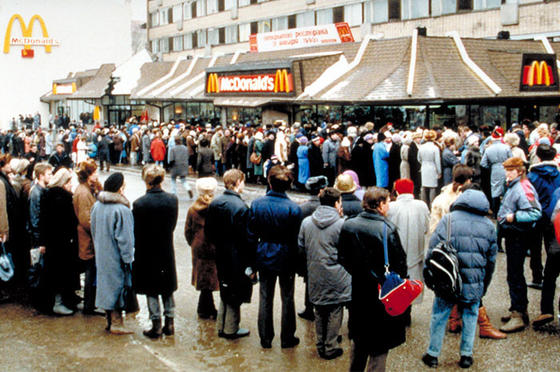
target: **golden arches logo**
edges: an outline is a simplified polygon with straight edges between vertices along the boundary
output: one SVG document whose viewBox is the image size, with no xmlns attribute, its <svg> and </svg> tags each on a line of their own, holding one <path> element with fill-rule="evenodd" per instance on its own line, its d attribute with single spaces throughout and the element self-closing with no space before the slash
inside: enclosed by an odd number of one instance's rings
<svg viewBox="0 0 560 372">
<path fill-rule="evenodd" d="M 19 22 L 22 33 L 22 38 L 31 38 L 34 25 L 35 21 L 39 22 L 41 29 L 43 38 L 48 38 L 48 32 L 44 21 L 42 17 L 36 14 L 32 16 L 27 27 L 23 19 L 20 14 L 14 14 L 11 18 L 8 24 L 5 35 L 4 42 L 4 47 L 3 49 L 4 53 L 9 53 L 10 47 L 12 43 L 10 39 L 11 37 L 13 23 L 17 20 Z M 40 46 L 45 46 L 45 52 L 50 53 L 52 50 L 52 45 L 46 44 Z M 32 45 L 30 44 L 24 44 L 24 49 L 27 50 L 31 49 Z"/>
<path fill-rule="evenodd" d="M 287 69 L 278 69 L 276 71 L 274 83 L 274 93 L 281 92 L 290 93 L 293 89 L 293 88 L 291 80 L 291 75 L 289 74 L 288 73 Z"/>
<path fill-rule="evenodd" d="M 536 85 L 545 86 L 549 86 L 555 83 L 553 74 L 552 69 L 545 61 L 532 61 L 531 66 L 524 66 L 523 79 L 523 84 L 527 85 L 531 87 Z"/>
<path fill-rule="evenodd" d="M 219 88 L 218 75 L 215 73 L 211 73 L 207 75 L 207 93 L 219 93 Z"/>
</svg>

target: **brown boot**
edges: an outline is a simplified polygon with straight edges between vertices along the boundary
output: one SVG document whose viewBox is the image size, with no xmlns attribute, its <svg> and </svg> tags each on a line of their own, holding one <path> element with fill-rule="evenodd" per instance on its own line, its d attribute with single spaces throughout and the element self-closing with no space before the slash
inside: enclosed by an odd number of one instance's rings
<svg viewBox="0 0 560 372">
<path fill-rule="evenodd" d="M 110 328 L 109 332 L 112 334 L 119 335 L 133 334 L 134 332 L 126 327 L 125 328 L 124 322 L 121 311 L 117 311 L 113 310 L 111 313 L 111 321 Z"/>
<path fill-rule="evenodd" d="M 504 339 L 508 336 L 506 334 L 498 330 L 492 325 L 485 309 L 485 307 L 480 307 L 479 310 L 478 320 L 479 330 L 479 338 L 500 339 Z"/>
<path fill-rule="evenodd" d="M 461 315 L 458 310 L 458 305 L 454 305 L 451 312 L 448 322 L 448 332 L 453 333 L 457 333 L 461 332 L 462 328 L 462 324 Z"/>
</svg>

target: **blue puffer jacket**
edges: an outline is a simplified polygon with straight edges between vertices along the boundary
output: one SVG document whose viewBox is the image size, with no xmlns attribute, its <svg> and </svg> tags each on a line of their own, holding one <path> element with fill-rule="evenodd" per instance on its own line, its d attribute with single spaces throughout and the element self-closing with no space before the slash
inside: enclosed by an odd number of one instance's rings
<svg viewBox="0 0 560 372">
<path fill-rule="evenodd" d="M 253 201 L 251 207 L 251 215 L 248 226 L 249 241 L 256 246 L 256 266 L 259 271 L 264 270 L 279 274 L 291 274 L 296 271 L 298 248 L 298 236 L 302 218 L 301 208 L 284 193 L 269 191 L 266 195 Z"/>
<path fill-rule="evenodd" d="M 527 177 L 537 191 L 539 201 L 541 205 L 543 214 L 543 218 L 546 217 L 547 221 L 550 221 L 555 205 L 550 202 L 554 191 L 560 187 L 560 173 L 555 161 L 545 161 L 531 166 Z"/>
<path fill-rule="evenodd" d="M 485 217 L 489 209 L 489 204 L 487 199 L 481 191 L 473 190 L 465 190 L 451 206 L 451 213 L 444 216 L 437 226 L 430 240 L 429 253 L 441 241 L 447 240 L 447 220 L 451 217 L 451 244 L 457 250 L 461 276 L 463 284 L 460 301 L 466 303 L 478 302 L 484 295 L 490 283 L 494 269 L 497 251 L 497 240 L 495 226 L 489 219 Z"/>
<path fill-rule="evenodd" d="M 542 211 L 535 188 L 527 178 L 521 178 L 519 177 L 506 184 L 506 191 L 499 209 L 497 219 L 500 227 L 506 230 L 512 230 L 522 232 L 529 231 L 541 217 Z M 515 218 L 511 224 L 506 221 L 507 214 L 514 214 Z"/>
</svg>

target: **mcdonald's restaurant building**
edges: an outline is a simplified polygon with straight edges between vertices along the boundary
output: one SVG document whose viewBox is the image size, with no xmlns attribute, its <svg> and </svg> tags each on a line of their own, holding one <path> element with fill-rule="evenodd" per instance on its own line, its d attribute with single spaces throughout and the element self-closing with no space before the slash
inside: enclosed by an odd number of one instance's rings
<svg viewBox="0 0 560 372">
<path fill-rule="evenodd" d="M 560 43 L 538 40 L 463 39 L 455 35 L 444 37 L 418 36 L 416 32 L 411 36 L 393 39 L 377 39 L 371 36 L 358 43 L 340 43 L 306 48 L 253 53 L 239 53 L 208 57 L 179 58 L 175 61 L 146 63 L 140 68 L 139 79 L 127 98 L 135 102 L 144 104 L 152 118 L 162 121 L 181 120 L 195 124 L 271 123 L 277 119 L 300 123 L 351 122 L 358 124 L 373 121 L 378 127 L 390 121 L 397 127 L 406 128 L 469 124 L 475 126 L 499 124 L 505 126 L 526 119 L 554 122 L 560 121 L 560 90 L 558 82 L 558 55 Z"/>
</svg>

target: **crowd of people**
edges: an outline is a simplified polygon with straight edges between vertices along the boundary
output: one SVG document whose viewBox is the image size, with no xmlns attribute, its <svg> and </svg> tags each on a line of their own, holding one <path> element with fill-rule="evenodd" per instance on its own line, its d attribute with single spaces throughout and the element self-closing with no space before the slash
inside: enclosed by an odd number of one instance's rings
<svg viewBox="0 0 560 372">
<path fill-rule="evenodd" d="M 62 316 L 78 312 L 106 315 L 108 331 L 117 335 L 130 333 L 123 316 L 131 289 L 146 296 L 152 327 L 143 333 L 150 338 L 173 335 L 177 280 L 173 235 L 178 219 L 177 177 L 193 200 L 194 194 L 186 176 L 196 176 L 196 198 L 190 206 L 183 230 L 192 255 L 192 284 L 200 293 L 197 310 L 199 318 L 216 320 L 218 336 L 229 340 L 249 336 L 249 330 L 241 327 L 241 304 L 251 302 L 253 286 L 259 282 L 258 334 L 262 348 L 271 348 L 275 334 L 273 324 L 273 298 L 278 280 L 283 311 L 280 338 L 282 349 L 298 346 L 294 291 L 296 274 L 304 277 L 306 288 L 301 317 L 315 322 L 318 356 L 331 360 L 343 354 L 339 336 L 345 307 L 348 311 L 349 338 L 353 339 L 350 370 L 384 370 L 389 350 L 405 342 L 405 328 L 411 325 L 412 307 L 401 316 L 388 315 L 376 292 L 384 277 L 384 240 L 387 244 L 390 268 L 403 277 L 421 280 L 425 257 L 442 242 L 449 242 L 457 251 L 463 287 L 458 301 L 436 296 L 432 308 L 429 346 L 421 361 L 436 368 L 446 330 L 462 333 L 459 366 L 471 367 L 476 324 L 481 338 L 502 339 L 510 333 L 524 330 L 529 325 L 527 287 L 542 290 L 541 311 L 531 323 L 537 329 L 554 320 L 555 283 L 560 271 L 560 216 L 560 175 L 556 125 L 527 122 L 513 125 L 506 134 L 502 127 L 475 129 L 470 127 L 399 130 L 389 123 L 376 130 L 373 122 L 358 126 L 347 123 L 313 127 L 279 121 L 267 126 L 191 126 L 185 123 L 147 124 L 131 120 L 123 127 L 25 128 L 0 132 L 0 241 L 12 256 L 15 273 L 11 280 L 0 284 L 3 301 L 26 292 L 37 309 Z M 482 301 L 492 279 L 497 253 L 505 246 L 510 306 L 499 330 L 491 324 Z M 119 163 L 141 166 L 147 193 L 132 204 L 123 196 L 126 183 L 122 172 L 110 173 L 102 186 L 97 173 Z M 266 194 L 247 205 L 241 197 L 247 181 L 267 185 Z M 309 192 L 311 198 L 300 206 L 286 195 L 293 189 Z M 532 282 L 525 281 L 524 264 L 527 254 L 531 262 Z M 171 194 L 161 188 L 168 172 L 171 179 Z M 216 196 L 217 176 L 222 180 L 226 191 Z M 76 294 L 81 287 L 80 273 L 85 273 L 82 298 Z M 217 310 L 212 292 L 220 290 L 220 302 Z M 547 262 L 542 266 L 543 240 Z M 73 186 L 73 172 L 79 183 Z"/>
</svg>

